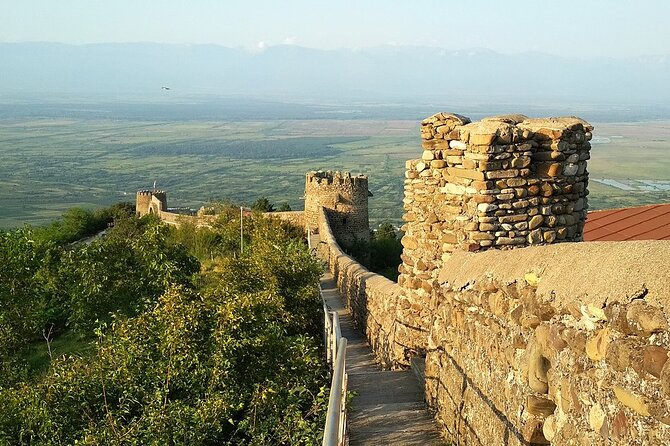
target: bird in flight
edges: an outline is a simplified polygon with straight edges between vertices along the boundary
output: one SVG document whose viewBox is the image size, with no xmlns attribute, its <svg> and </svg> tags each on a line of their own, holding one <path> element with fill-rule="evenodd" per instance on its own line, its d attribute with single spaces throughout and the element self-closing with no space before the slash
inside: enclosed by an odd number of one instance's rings
<svg viewBox="0 0 670 446">
<path fill-rule="evenodd" d="M 171 88 L 166 86 L 162 86 L 161 89 L 164 90 L 171 90 Z"/>
</svg>

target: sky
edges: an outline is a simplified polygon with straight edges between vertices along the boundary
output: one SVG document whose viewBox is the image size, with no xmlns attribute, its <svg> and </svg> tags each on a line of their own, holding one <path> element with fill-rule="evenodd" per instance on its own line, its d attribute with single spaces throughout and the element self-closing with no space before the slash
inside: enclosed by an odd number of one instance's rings
<svg viewBox="0 0 670 446">
<path fill-rule="evenodd" d="M 563 56 L 588 57 L 622 57 L 670 54 L 670 0 L 516 0 L 512 1 L 384 0 L 187 0 L 0 0 L 0 42 L 56 42 L 76 44 L 111 42 L 150 42 L 190 44 L 214 44 L 258 50 L 271 45 L 290 44 L 322 49 L 374 47 L 381 45 L 426 45 L 455 50 L 477 48 L 485 48 L 504 53 L 538 51 Z"/>
</svg>

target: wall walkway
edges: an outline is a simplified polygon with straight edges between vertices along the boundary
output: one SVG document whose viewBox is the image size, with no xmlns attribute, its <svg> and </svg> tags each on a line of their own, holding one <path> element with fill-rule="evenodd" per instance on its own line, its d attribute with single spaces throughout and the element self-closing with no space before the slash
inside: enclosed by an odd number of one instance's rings
<svg viewBox="0 0 670 446">
<path fill-rule="evenodd" d="M 338 312 L 342 334 L 348 340 L 346 354 L 346 359 L 349 390 L 356 393 L 349 414 L 349 438 L 351 446 L 375 445 L 428 446 L 445 444 L 440 436 L 438 427 L 426 407 L 423 390 L 411 370 L 397 371 L 383 370 L 377 363 L 370 347 L 362 333 L 356 328 L 350 312 L 345 306 L 334 279 L 330 273 L 325 273 L 321 281 L 321 285 L 324 298 L 329 309 Z"/>
</svg>

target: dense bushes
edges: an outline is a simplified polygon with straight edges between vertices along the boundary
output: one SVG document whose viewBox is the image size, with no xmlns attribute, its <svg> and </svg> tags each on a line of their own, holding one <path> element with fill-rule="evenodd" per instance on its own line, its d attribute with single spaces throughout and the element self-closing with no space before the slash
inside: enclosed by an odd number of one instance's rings
<svg viewBox="0 0 670 446">
<path fill-rule="evenodd" d="M 107 228 L 116 219 L 120 219 L 134 214 L 134 206 L 129 203 L 120 203 L 112 206 L 94 211 L 90 211 L 82 208 L 73 208 L 65 212 L 60 219 L 47 226 L 34 229 L 34 236 L 41 240 L 47 240 L 59 244 L 71 243 L 84 237 L 92 235 Z"/>
<path fill-rule="evenodd" d="M 349 245 L 343 246 L 343 249 L 371 271 L 378 273 L 394 281 L 398 279 L 398 267 L 401 262 L 402 247 L 400 239 L 391 223 L 382 223 L 376 231 L 371 231 L 371 238 L 369 243 L 358 241 Z"/>
<path fill-rule="evenodd" d="M 92 350 L 86 355 L 62 355 L 52 360 L 46 373 L 32 377 L 20 373 L 0 386 L 0 444 L 202 444 L 269 444 L 304 445 L 318 443 L 327 401 L 325 371 L 319 350 L 320 302 L 316 285 L 322 269 L 310 256 L 294 228 L 253 215 L 245 219 L 245 255 L 241 256 L 229 230 L 240 225 L 232 213 L 221 216 L 213 229 L 167 229 L 151 219 L 131 219 L 118 223 L 107 238 L 59 253 L 57 248 L 30 243 L 29 235 L 20 231 L 2 235 L 15 241 L 5 245 L 4 255 L 19 262 L 0 270 L 2 283 L 23 283 L 14 267 L 26 267 L 28 282 L 44 295 L 38 309 L 55 307 L 41 321 L 46 324 L 54 314 L 64 321 L 63 329 L 95 333 Z M 191 276 L 199 264 L 179 240 L 194 242 L 187 246 L 209 253 L 201 274 Z M 51 249 L 56 249 L 45 272 L 34 262 Z M 38 323 L 15 333 L 14 338 L 32 340 L 30 333 L 41 328 Z M 21 365 L 20 355 L 14 355 L 14 365 Z"/>
</svg>

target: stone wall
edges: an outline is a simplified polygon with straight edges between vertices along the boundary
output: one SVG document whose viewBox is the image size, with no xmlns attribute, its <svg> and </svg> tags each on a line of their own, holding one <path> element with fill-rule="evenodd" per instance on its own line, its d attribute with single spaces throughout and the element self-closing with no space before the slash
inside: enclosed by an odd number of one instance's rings
<svg viewBox="0 0 670 446">
<path fill-rule="evenodd" d="M 195 225 L 197 227 L 211 226 L 218 216 L 214 215 L 189 215 L 166 211 L 161 211 L 159 214 L 160 219 L 167 224 L 178 226 L 183 223 L 187 223 Z"/>
<path fill-rule="evenodd" d="M 339 290 L 346 301 L 356 324 L 365 334 L 379 362 L 386 367 L 391 367 L 394 363 L 393 358 L 402 353 L 402 348 L 394 342 L 396 326 L 396 307 L 398 297 L 401 293 L 401 288 L 397 284 L 382 276 L 371 272 L 343 252 L 336 240 L 331 229 L 326 210 L 322 209 L 319 220 L 320 243 L 318 249 L 319 255 L 327 261 L 328 267 L 335 279 Z"/>
<path fill-rule="evenodd" d="M 349 244 L 357 240 L 369 242 L 370 234 L 368 215 L 368 178 L 363 175 L 352 176 L 347 172 L 328 172 L 311 172 L 306 174 L 305 191 L 305 221 L 311 230 L 319 227 L 320 216 L 322 208 L 326 210 L 332 231 L 339 243 Z"/>
<path fill-rule="evenodd" d="M 562 118 L 530 119 L 522 115 L 510 115 L 487 118 L 479 122 L 470 122 L 469 118 L 453 114 L 439 113 L 422 121 L 421 132 L 423 151 L 421 159 L 408 161 L 405 181 L 403 254 L 399 282 L 404 289 L 398 319 L 401 324 L 395 340 L 405 346 L 406 353 L 395 360 L 406 365 L 410 355 L 425 352 L 430 320 L 429 308 L 439 269 L 452 253 L 458 251 L 481 251 L 493 248 L 501 249 L 530 245 L 581 240 L 586 211 L 587 180 L 586 161 L 589 157 L 592 126 L 575 117 Z"/>
<path fill-rule="evenodd" d="M 136 213 L 139 218 L 148 214 L 156 214 L 164 223 L 177 226 L 182 223 L 187 222 L 196 226 L 211 226 L 218 216 L 200 212 L 196 215 L 191 215 L 174 212 L 169 212 L 167 205 L 167 195 L 165 191 L 149 190 L 137 191 L 136 200 Z M 303 228 L 305 227 L 305 219 L 303 211 L 290 211 L 286 212 L 272 212 L 264 213 L 265 217 L 276 218 L 288 222 Z M 367 189 L 367 181 L 365 186 Z"/>
<path fill-rule="evenodd" d="M 276 218 L 290 223 L 301 228 L 305 229 L 305 219 L 303 211 L 285 211 L 283 212 L 270 212 L 264 213 L 264 216 L 272 218 Z"/>
<path fill-rule="evenodd" d="M 490 251 L 483 253 L 455 253 L 444 263 L 438 280 L 440 287 L 431 304 L 426 363 L 426 397 L 452 440 L 468 445 L 565 444 L 661 445 L 670 443 L 670 331 L 668 323 L 670 295 L 667 267 L 670 262 L 670 241 L 648 241 L 644 242 L 591 242 L 525 248 L 511 251 Z"/>
</svg>

